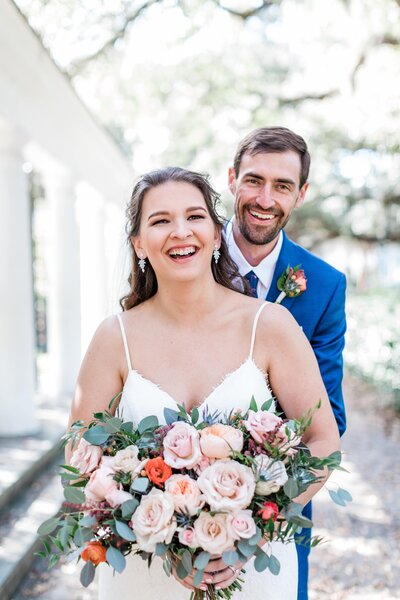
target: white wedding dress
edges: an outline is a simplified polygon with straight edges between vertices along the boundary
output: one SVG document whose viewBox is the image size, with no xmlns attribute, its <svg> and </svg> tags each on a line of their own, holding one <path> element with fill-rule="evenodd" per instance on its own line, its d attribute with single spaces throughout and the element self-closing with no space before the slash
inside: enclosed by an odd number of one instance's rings
<svg viewBox="0 0 400 600">
<path fill-rule="evenodd" d="M 167 577 L 163 569 L 161 559 L 155 558 L 149 570 L 146 562 L 138 556 L 129 555 L 125 569 L 121 574 L 115 573 L 112 568 L 105 564 L 99 565 L 99 600 L 187 600 L 191 592 L 179 583 L 173 576 Z M 212 412 L 216 410 L 228 412 L 234 408 L 248 409 L 252 395 L 259 406 L 271 397 L 266 375 L 258 368 L 253 359 L 253 352 L 257 322 L 261 311 L 268 303 L 263 303 L 256 314 L 253 326 L 249 356 L 237 369 L 227 374 L 223 380 L 208 396 L 203 402 Z M 298 563 L 295 544 L 271 543 L 271 550 L 280 562 L 281 568 L 279 575 L 274 577 L 268 569 L 260 573 L 253 568 L 253 558 L 245 566 L 246 570 L 242 592 L 236 592 L 233 597 L 236 600 L 296 600 L 297 596 Z M 167 392 L 132 368 L 127 341 L 121 317 L 118 315 L 129 371 L 124 387 L 120 405 L 123 419 L 137 423 L 147 415 L 156 415 L 160 423 L 164 423 L 163 411 L 165 407 L 176 409 L 176 402 Z"/>
</svg>

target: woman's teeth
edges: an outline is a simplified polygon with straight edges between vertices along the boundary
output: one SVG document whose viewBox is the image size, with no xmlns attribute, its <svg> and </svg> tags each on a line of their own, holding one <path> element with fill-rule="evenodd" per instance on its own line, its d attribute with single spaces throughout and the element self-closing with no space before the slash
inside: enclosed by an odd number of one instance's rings
<svg viewBox="0 0 400 600">
<path fill-rule="evenodd" d="M 172 256 L 185 256 L 194 254 L 196 250 L 195 247 L 186 247 L 188 248 L 177 249 L 173 249 L 169 251 L 169 255 Z"/>
</svg>

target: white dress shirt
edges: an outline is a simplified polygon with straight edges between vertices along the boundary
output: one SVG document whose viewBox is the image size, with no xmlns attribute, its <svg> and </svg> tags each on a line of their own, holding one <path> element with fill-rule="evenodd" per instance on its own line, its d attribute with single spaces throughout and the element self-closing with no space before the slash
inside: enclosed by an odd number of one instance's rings
<svg viewBox="0 0 400 600">
<path fill-rule="evenodd" d="M 253 267 L 248 262 L 237 245 L 233 233 L 233 218 L 227 224 L 225 231 L 225 238 L 228 248 L 229 254 L 238 266 L 240 274 L 244 276 L 251 271 L 255 273 L 259 279 L 257 287 L 257 297 L 261 298 L 265 298 L 269 290 L 283 241 L 282 230 L 279 234 L 278 240 L 272 252 L 262 259 L 258 265 Z M 279 290 L 276 291 L 278 297 Z"/>
</svg>

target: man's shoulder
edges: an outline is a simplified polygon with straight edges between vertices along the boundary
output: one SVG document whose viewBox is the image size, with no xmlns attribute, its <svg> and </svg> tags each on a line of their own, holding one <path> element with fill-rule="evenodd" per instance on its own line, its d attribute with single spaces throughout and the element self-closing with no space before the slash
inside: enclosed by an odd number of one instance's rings
<svg viewBox="0 0 400 600">
<path fill-rule="evenodd" d="M 317 273 L 324 279 L 337 282 L 341 279 L 345 278 L 345 275 L 340 271 L 318 256 L 292 240 L 286 236 L 285 241 L 286 251 L 290 251 L 291 253 L 295 254 L 297 262 L 305 271 L 307 277 L 307 269 Z"/>
</svg>

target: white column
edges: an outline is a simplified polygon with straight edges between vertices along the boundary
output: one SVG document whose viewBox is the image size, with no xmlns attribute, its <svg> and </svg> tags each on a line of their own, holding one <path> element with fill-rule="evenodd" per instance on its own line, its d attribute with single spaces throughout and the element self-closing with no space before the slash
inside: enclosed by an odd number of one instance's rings
<svg viewBox="0 0 400 600">
<path fill-rule="evenodd" d="M 34 397 L 35 387 L 34 356 L 34 331 L 31 250 L 30 206 L 25 176 L 22 169 L 23 159 L 21 154 L 23 139 L 16 130 L 1 120 L 0 125 L 0 323 L 0 435 L 21 435 L 36 432 L 38 425 L 35 413 Z"/>
<path fill-rule="evenodd" d="M 88 185 L 81 183 L 78 190 L 78 209 L 80 228 L 81 265 L 81 335 L 82 349 L 84 353 L 98 325 L 108 315 L 108 282 L 107 255 L 105 233 L 105 204 L 101 195 Z"/>
<path fill-rule="evenodd" d="M 80 285 L 79 231 L 77 222 L 74 181 L 70 173 L 66 170 L 52 167 L 44 176 L 45 196 L 50 206 L 51 251 L 49 259 L 48 335 L 48 349 L 50 357 L 50 367 L 51 373 L 50 382 L 52 395 L 58 396 L 68 395 L 73 392 L 78 374 L 80 359 Z"/>
</svg>

